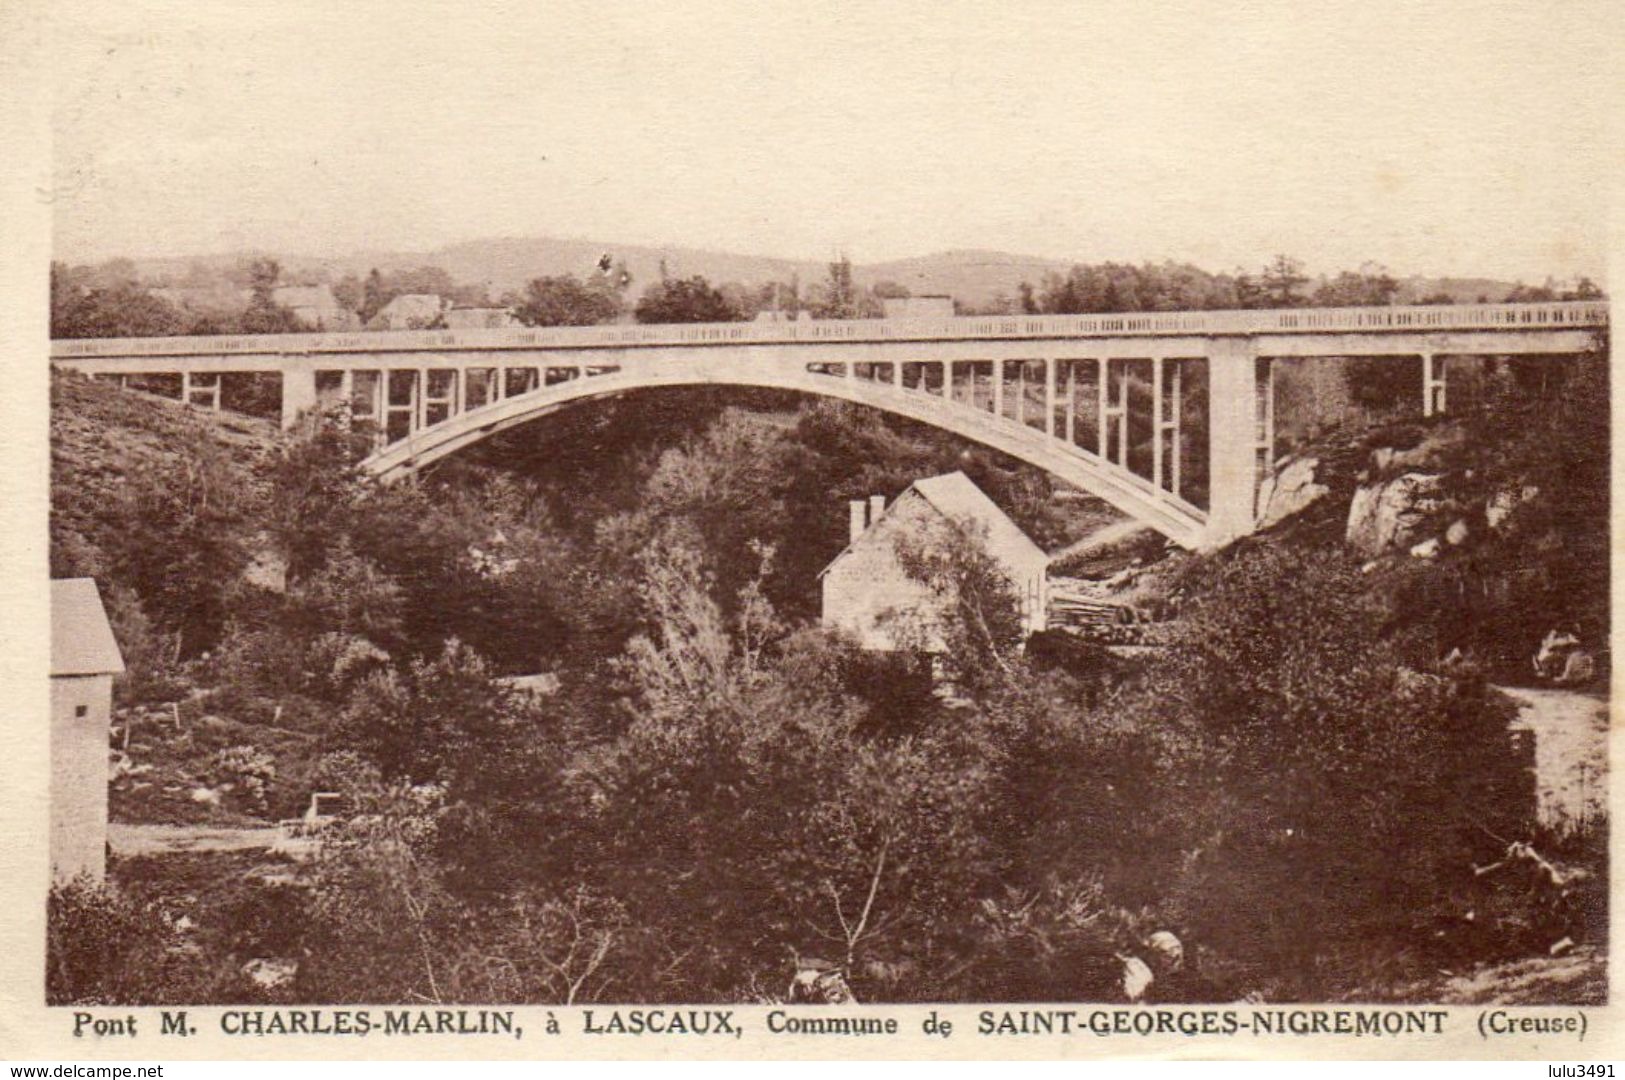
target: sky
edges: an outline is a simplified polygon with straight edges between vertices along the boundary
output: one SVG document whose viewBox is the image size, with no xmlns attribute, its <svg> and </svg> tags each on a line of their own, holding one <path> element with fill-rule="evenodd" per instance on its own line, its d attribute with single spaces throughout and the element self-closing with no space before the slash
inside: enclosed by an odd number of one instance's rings
<svg viewBox="0 0 1625 1080">
<path fill-rule="evenodd" d="M 1080 260 L 1188 260 L 1213 270 L 1258 266 L 1283 251 L 1320 273 L 1375 262 L 1395 272 L 1532 280 L 1605 275 L 1609 190 L 1623 170 L 1614 128 L 1618 4 L 1600 3 L 1094 3 L 649 3 L 214 3 L 133 1 L 58 7 L 52 21 L 54 254 L 69 261 L 258 250 L 317 256 L 424 249 L 489 236 L 562 236 L 823 260 L 840 252 L 861 263 L 967 247 Z"/>
</svg>

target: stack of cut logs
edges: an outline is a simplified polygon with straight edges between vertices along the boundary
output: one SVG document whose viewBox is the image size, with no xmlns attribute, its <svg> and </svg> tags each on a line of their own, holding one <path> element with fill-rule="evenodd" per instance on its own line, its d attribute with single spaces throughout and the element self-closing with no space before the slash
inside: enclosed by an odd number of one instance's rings
<svg viewBox="0 0 1625 1080">
<path fill-rule="evenodd" d="M 1080 578 L 1050 578 L 1049 591 L 1048 624 L 1055 628 L 1073 629 L 1091 638 L 1098 637 L 1116 639 L 1131 631 L 1139 620 L 1133 608 L 1103 598 L 1094 583 Z"/>
</svg>

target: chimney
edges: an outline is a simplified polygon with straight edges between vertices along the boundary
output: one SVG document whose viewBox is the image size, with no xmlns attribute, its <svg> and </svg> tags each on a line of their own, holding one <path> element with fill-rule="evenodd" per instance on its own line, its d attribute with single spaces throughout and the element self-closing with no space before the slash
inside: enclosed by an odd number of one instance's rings
<svg viewBox="0 0 1625 1080">
<path fill-rule="evenodd" d="M 884 511 L 886 503 L 883 495 L 870 495 L 868 502 L 868 522 L 871 526 L 876 523 Z"/>
<path fill-rule="evenodd" d="M 851 500 L 849 504 L 850 520 L 850 531 L 849 542 L 856 542 L 866 529 L 866 503 L 862 500 Z"/>
</svg>

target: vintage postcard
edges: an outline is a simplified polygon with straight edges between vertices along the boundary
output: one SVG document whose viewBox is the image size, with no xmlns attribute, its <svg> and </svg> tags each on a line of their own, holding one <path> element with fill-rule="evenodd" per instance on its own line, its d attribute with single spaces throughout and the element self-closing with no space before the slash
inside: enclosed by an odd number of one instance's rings
<svg viewBox="0 0 1625 1080">
<path fill-rule="evenodd" d="M 1596 1064 L 1625 1046 L 1610 957 L 1612 476 L 1609 225 L 1619 184 L 1611 4 L 685 4 L 20 3 L 0 5 L 15 142 L 5 190 L 5 699 L 0 810 L 0 1059 L 23 1061 L 339 1058 L 1513 1058 Z"/>
</svg>

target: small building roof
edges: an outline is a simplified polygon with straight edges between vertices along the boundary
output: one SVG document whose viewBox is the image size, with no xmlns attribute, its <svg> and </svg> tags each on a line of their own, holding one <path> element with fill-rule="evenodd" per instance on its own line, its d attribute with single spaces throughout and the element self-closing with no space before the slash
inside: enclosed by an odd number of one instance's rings
<svg viewBox="0 0 1625 1080">
<path fill-rule="evenodd" d="M 969 520 L 986 528 L 989 551 L 1004 561 L 1032 559 L 1047 562 L 1048 556 L 963 472 L 957 471 L 917 480 L 885 508 L 878 519 L 869 523 L 870 529 L 902 503 L 911 491 L 917 493 L 940 514 L 951 520 Z M 820 578 L 853 549 L 850 543 L 818 574 Z"/>
<path fill-rule="evenodd" d="M 123 659 L 105 612 L 95 580 L 88 578 L 52 580 L 51 585 L 51 676 L 119 674 L 125 671 Z"/>
<path fill-rule="evenodd" d="M 994 551 L 1023 558 L 1046 559 L 1046 554 L 984 492 L 961 471 L 957 471 L 919 480 L 910 486 L 945 516 L 955 520 L 970 519 L 987 528 L 989 548 Z"/>
</svg>

